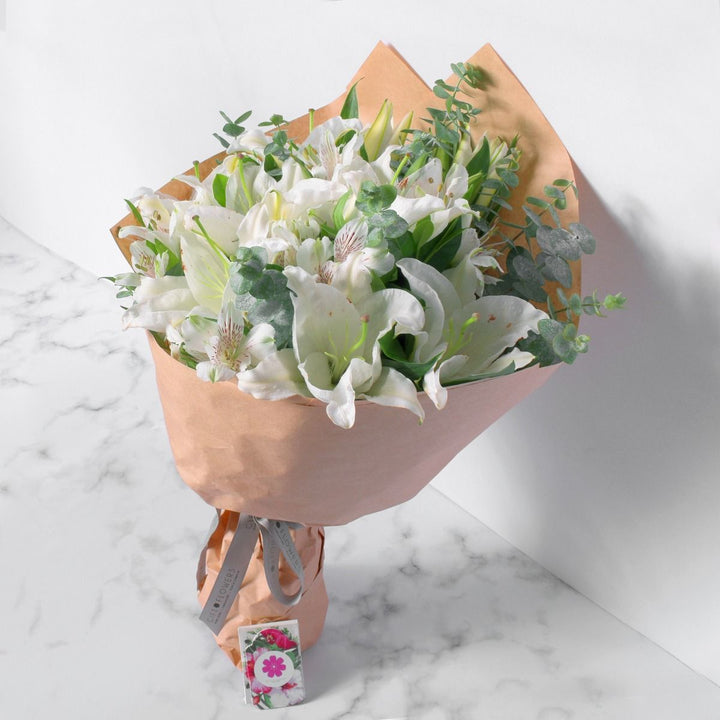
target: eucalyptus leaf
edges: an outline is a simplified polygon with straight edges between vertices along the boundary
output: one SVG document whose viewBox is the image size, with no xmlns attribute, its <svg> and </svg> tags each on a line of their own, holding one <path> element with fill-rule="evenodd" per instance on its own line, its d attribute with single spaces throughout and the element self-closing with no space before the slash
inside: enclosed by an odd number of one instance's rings
<svg viewBox="0 0 720 720">
<path fill-rule="evenodd" d="M 581 223 L 571 223 L 568 227 L 569 231 L 573 234 L 581 249 L 586 254 L 594 254 L 596 247 L 596 242 L 594 237 L 589 229 Z"/>
<path fill-rule="evenodd" d="M 369 181 L 363 181 L 356 200 L 356 206 L 364 215 L 372 215 L 381 211 L 389 207 L 395 199 L 397 195 L 397 191 L 395 187 L 391 185 L 375 185 Z"/>
<path fill-rule="evenodd" d="M 544 252 L 538 255 L 538 261 L 541 266 L 543 275 L 550 280 L 559 282 L 562 285 L 567 288 L 571 287 L 572 283 L 572 272 L 566 260 L 556 255 L 552 255 Z"/>
</svg>

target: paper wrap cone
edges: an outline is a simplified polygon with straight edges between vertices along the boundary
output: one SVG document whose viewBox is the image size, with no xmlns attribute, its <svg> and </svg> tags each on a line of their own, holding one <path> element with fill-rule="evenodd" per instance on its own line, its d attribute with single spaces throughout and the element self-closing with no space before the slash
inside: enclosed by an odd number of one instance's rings
<svg viewBox="0 0 720 720">
<path fill-rule="evenodd" d="M 314 569 L 321 532 L 316 526 L 343 524 L 365 514 L 396 505 L 414 496 L 465 446 L 502 415 L 545 382 L 557 367 L 533 367 L 505 376 L 449 388 L 447 407 L 438 412 L 424 394 L 420 397 L 427 416 L 422 427 L 411 413 L 358 400 L 355 426 L 350 430 L 339 429 L 328 420 L 324 403 L 299 396 L 279 401 L 261 401 L 239 391 L 233 382 L 207 383 L 198 379 L 193 371 L 172 358 L 151 339 L 152 353 L 171 446 L 180 475 L 208 504 L 224 510 L 225 525 L 213 535 L 207 549 L 207 571 L 200 597 L 206 598 L 232 533 L 232 516 L 238 512 L 310 525 L 303 543 L 315 544 L 308 561 Z M 543 188 L 558 178 L 573 180 L 572 165 L 563 145 L 528 93 L 491 47 L 486 45 L 468 61 L 484 68 L 488 81 L 484 91 L 474 91 L 470 99 L 483 110 L 470 129 L 476 142 L 485 133 L 510 139 L 519 132 L 522 154 L 516 198 L 543 197 Z M 442 102 L 393 49 L 379 43 L 347 87 L 356 83 L 362 121 L 372 120 L 385 98 L 393 100 L 395 122 L 413 109 L 417 125 L 426 108 Z M 263 581 L 261 566 L 255 563 L 232 610 L 217 641 L 237 664 L 235 632 L 239 624 L 262 622 L 269 616 L 286 617 L 282 609 L 276 608 Z M 312 583 L 295 612 L 302 613 L 303 644 L 308 645 L 320 634 L 326 606 L 320 560 Z M 190 199 L 192 189 L 173 179 L 159 190 L 180 200 Z M 316 125 L 339 113 L 345 94 L 314 113 Z M 308 115 L 289 123 L 287 133 L 299 142 L 308 135 Z M 111 230 L 127 260 L 132 237 L 118 238 L 119 228 L 136 222 L 129 214 Z M 569 192 L 566 209 L 560 213 L 566 225 L 579 219 L 576 198 Z M 526 221 L 520 202 L 516 202 L 512 211 L 504 211 L 504 220 L 522 225 Z M 199 164 L 201 178 L 210 173 L 223 152 Z M 575 283 L 570 292 L 580 291 L 579 260 L 573 267 Z"/>
<path fill-rule="evenodd" d="M 296 397 L 275 401 L 259 400 L 240 392 L 232 382 L 210 384 L 198 378 L 193 370 L 174 360 L 150 338 L 158 386 L 176 467 L 184 481 L 212 506 L 309 525 L 339 525 L 411 499 L 476 436 L 546 380 L 557 366 L 529 368 L 515 374 L 448 388 L 448 405 L 439 412 L 424 394 L 420 397 L 427 417 L 421 426 L 412 413 L 358 400 L 355 425 L 349 431 L 333 425 L 327 417 L 325 404 L 315 399 Z"/>
</svg>

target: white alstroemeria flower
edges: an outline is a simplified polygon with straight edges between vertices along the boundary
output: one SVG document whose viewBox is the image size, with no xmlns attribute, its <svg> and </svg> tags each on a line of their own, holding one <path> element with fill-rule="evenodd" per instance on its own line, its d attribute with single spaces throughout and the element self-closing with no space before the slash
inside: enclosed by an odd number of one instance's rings
<svg viewBox="0 0 720 720">
<path fill-rule="evenodd" d="M 334 251 L 333 242 L 327 237 L 320 238 L 307 238 L 301 241 L 296 253 L 296 260 L 295 264 L 306 272 L 317 278 L 321 275 L 322 268 L 333 256 Z"/>
<path fill-rule="evenodd" d="M 259 157 L 264 157 L 264 149 L 270 143 L 271 139 L 261 128 L 253 128 L 232 139 L 227 150 L 228 153 L 246 153 L 256 155 Z"/>
<path fill-rule="evenodd" d="M 172 356 L 177 358 L 180 354 L 181 348 L 197 361 L 204 361 L 208 359 L 206 350 L 211 338 L 217 334 L 218 320 L 216 316 L 210 316 L 207 310 L 198 305 L 190 311 L 182 322 L 175 326 L 169 326 L 166 333 Z"/>
<path fill-rule="evenodd" d="M 144 192 L 133 200 L 136 207 L 147 224 L 148 224 L 162 233 L 167 233 L 169 228 L 169 223 L 174 203 L 174 198 L 162 195 L 143 187 Z"/>
<path fill-rule="evenodd" d="M 439 159 L 435 158 L 399 183 L 398 195 L 391 206 L 413 229 L 416 223 L 428 216 L 433 224 L 433 231 L 429 239 L 440 233 L 452 220 L 463 215 L 472 215 L 472 210 L 463 196 L 468 188 L 468 175 L 465 167 L 454 163 L 443 180 L 442 166 Z"/>
<path fill-rule="evenodd" d="M 356 302 L 369 293 L 373 271 L 381 276 L 389 272 L 394 267 L 394 257 L 389 253 L 385 244 L 374 247 L 367 247 L 368 225 L 364 218 L 360 217 L 349 221 L 338 231 L 333 244 L 333 259 L 326 262 L 321 266 L 319 274 L 321 281 L 331 284 L 345 294 L 352 302 Z"/>
<path fill-rule="evenodd" d="M 196 370 L 199 378 L 215 382 L 232 379 L 239 373 L 257 364 L 276 350 L 274 343 L 274 330 L 270 324 L 262 323 L 254 326 L 246 334 L 243 314 L 234 307 L 234 300 L 231 296 L 221 310 L 217 323 L 217 333 L 210 338 L 205 350 L 209 359 L 198 364 Z"/>
<path fill-rule="evenodd" d="M 227 179 L 225 186 L 224 199 L 224 206 L 237 212 L 244 213 L 254 204 L 260 200 L 269 189 L 275 186 L 276 181 L 265 172 L 260 162 L 253 161 L 247 162 L 235 154 L 231 154 L 203 180 L 199 180 L 194 174 L 176 176 L 175 180 L 179 181 L 193 188 L 194 192 L 192 203 L 205 206 L 218 206 L 218 200 L 215 196 L 216 191 L 214 187 L 215 180 L 218 175 L 224 175 Z"/>
<path fill-rule="evenodd" d="M 226 288 L 229 278 L 229 259 L 216 243 L 194 233 L 186 231 L 181 235 L 181 256 L 187 284 L 199 304 L 216 314 L 220 313 Z"/>
<path fill-rule="evenodd" d="M 350 157 L 344 151 L 350 142 L 353 148 L 359 145 L 362 125 L 358 119 L 344 119 L 336 116 L 314 128 L 309 134 L 307 138 L 300 146 L 299 150 L 305 161 L 306 165 L 314 177 L 334 181 L 337 168 L 343 164 L 343 156 L 346 162 Z M 337 147 L 337 141 L 341 134 L 345 133 L 349 134 L 352 130 L 356 134 L 347 142 L 342 150 Z"/>
<path fill-rule="evenodd" d="M 441 409 L 447 401 L 447 392 L 442 383 L 500 372 L 514 362 L 517 369 L 532 361 L 533 355 L 514 350 L 508 355 L 504 354 L 532 330 L 537 331 L 537 323 L 548 315 L 521 299 L 509 296 L 489 296 L 463 303 L 451 282 L 434 268 L 416 259 L 404 258 L 397 263 L 408 281 L 412 293 L 424 302 L 426 322 L 422 334 L 416 335 L 412 361 L 422 363 L 438 358 L 423 379 L 423 388 L 436 406 Z"/>
<path fill-rule="evenodd" d="M 196 306 L 197 302 L 190 289 L 185 277 L 179 276 L 167 276 L 159 278 L 143 277 L 133 296 L 133 303 L 123 316 L 123 328 L 138 327 L 157 332 L 165 332 L 167 327 L 176 325 L 182 322 L 190 310 Z"/>
<path fill-rule="evenodd" d="M 396 334 L 418 332 L 424 323 L 422 306 L 409 292 L 393 289 L 369 294 L 357 303 L 350 303 L 344 294 L 332 286 L 315 282 L 312 276 L 297 267 L 287 267 L 284 272 L 294 296 L 293 346 L 299 370 L 311 394 L 327 404 L 327 414 L 337 426 L 351 428 L 355 419 L 355 398 L 363 398 L 375 403 L 407 408 L 422 420 L 424 416 L 413 382 L 393 369 L 382 367 L 379 338 L 394 328 Z"/>
<path fill-rule="evenodd" d="M 158 277 L 164 277 L 169 263 L 169 253 L 165 252 L 157 253 L 151 249 L 146 240 L 138 240 L 131 243 L 130 248 L 132 268 L 139 274 L 153 278 Z"/>
</svg>

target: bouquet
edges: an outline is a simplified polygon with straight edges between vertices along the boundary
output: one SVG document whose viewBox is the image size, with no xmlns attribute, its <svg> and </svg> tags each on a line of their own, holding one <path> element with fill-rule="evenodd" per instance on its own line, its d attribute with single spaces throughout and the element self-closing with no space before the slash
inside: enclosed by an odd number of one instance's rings
<svg viewBox="0 0 720 720">
<path fill-rule="evenodd" d="M 328 602 L 322 578 L 323 525 L 342 523 L 411 498 L 475 436 L 546 379 L 559 362 L 570 363 L 588 348 L 588 338 L 577 330 L 578 318 L 623 306 L 623 295 L 580 295 L 579 259 L 596 248 L 592 233 L 577 221 L 577 193 L 567 152 L 525 91 L 488 45 L 466 63 L 453 64 L 451 78 L 428 89 L 394 51 L 380 44 L 338 101 L 290 123 L 278 114 L 250 128 L 250 111 L 233 118 L 223 113 L 222 151 L 155 192 L 143 192 L 128 202 L 131 213 L 112 230 L 133 271 L 113 278 L 121 297 L 130 298 L 123 324 L 148 330 L 172 448 L 181 477 L 218 511 L 218 524 L 200 560 L 201 601 L 207 602 L 238 537 L 246 535 L 242 586 L 213 630 L 236 665 L 243 661 L 237 642 L 237 627 L 275 618 L 298 618 L 306 647 L 319 636 Z"/>
</svg>

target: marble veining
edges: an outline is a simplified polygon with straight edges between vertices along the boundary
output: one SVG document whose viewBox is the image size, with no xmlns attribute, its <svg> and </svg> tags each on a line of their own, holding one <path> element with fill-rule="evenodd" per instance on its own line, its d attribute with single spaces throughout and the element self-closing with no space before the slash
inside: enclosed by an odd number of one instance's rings
<svg viewBox="0 0 720 720">
<path fill-rule="evenodd" d="M 0 577 L 0 717 L 16 720 L 108 718 L 214 720 L 248 717 L 257 711 L 242 705 L 241 679 L 199 620 L 194 588 L 195 566 L 213 512 L 179 480 L 170 454 L 145 339 L 140 331 L 123 333 L 113 288 L 39 246 L 0 220 Z M 274 711 L 274 718 L 328 720 L 591 720 L 719 720 L 720 689 L 553 577 L 434 489 L 428 488 L 408 504 L 327 531 L 326 577 L 332 603 L 321 642 L 304 654 L 308 699 L 303 706 Z"/>
</svg>

